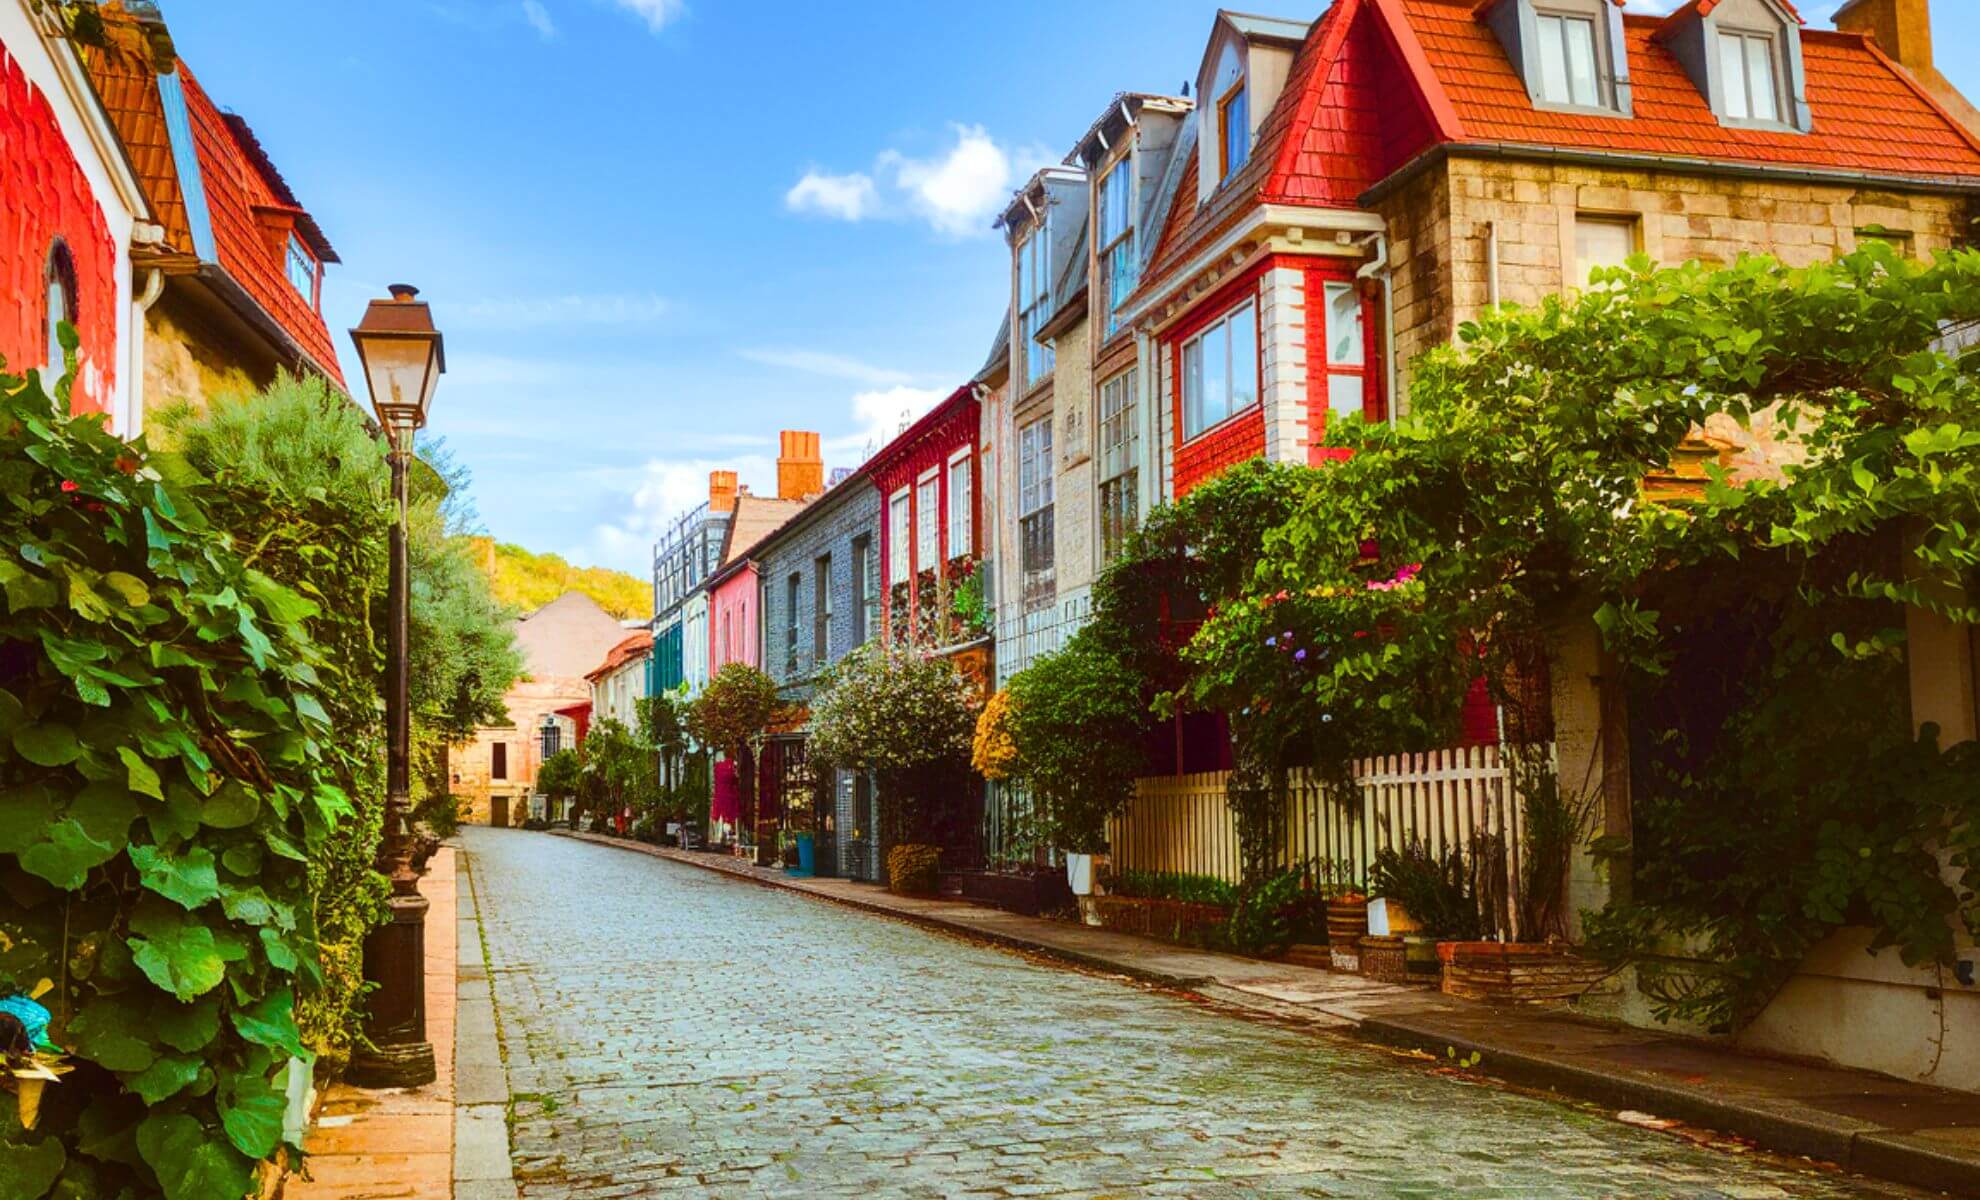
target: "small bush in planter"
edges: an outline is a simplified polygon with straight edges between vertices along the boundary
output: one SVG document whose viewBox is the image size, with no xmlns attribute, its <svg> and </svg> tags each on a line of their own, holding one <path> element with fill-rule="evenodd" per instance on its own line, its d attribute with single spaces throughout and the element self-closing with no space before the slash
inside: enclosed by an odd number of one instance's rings
<svg viewBox="0 0 1980 1200">
<path fill-rule="evenodd" d="M 921 844 L 902 844 L 889 851 L 887 859 L 889 887 L 894 893 L 906 895 L 933 895 L 937 890 L 940 856 L 939 848 Z"/>
<path fill-rule="evenodd" d="M 1291 868 L 1241 891 L 1225 930 L 1228 948 L 1243 954 L 1269 958 L 1286 952 L 1294 943 L 1313 936 L 1316 929 L 1324 926 L 1324 901 L 1321 894 L 1308 888 L 1304 871 Z"/>
<path fill-rule="evenodd" d="M 1474 940 L 1481 936 L 1479 912 L 1462 852 L 1452 846 L 1440 860 L 1421 839 L 1410 838 L 1400 851 L 1388 848 L 1378 852 L 1370 870 L 1371 893 L 1400 905 L 1419 924 L 1421 934 L 1445 940 Z"/>
</svg>

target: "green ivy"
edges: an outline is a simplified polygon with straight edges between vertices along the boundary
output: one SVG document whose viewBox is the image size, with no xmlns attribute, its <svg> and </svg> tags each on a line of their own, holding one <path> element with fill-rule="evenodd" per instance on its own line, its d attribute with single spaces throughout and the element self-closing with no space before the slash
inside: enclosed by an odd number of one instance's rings
<svg viewBox="0 0 1980 1200">
<path fill-rule="evenodd" d="M 283 1149 L 286 1072 L 307 1057 L 294 1017 L 296 998 L 318 985 L 307 859 L 352 813 L 328 756 L 333 733 L 322 695 L 325 661 L 303 630 L 317 606 L 245 562 L 211 524 L 193 491 L 161 484 L 138 446 L 109 435 L 99 416 L 69 417 L 66 380 L 52 402 L 35 378 L 0 375 L 0 647 L 0 986 L 28 989 L 48 979 L 55 1036 L 76 1069 L 49 1088 L 35 1129 L 0 1115 L 0 1171 L 12 1175 L 11 1195 L 226 1200 L 252 1192 L 257 1165 Z"/>
</svg>

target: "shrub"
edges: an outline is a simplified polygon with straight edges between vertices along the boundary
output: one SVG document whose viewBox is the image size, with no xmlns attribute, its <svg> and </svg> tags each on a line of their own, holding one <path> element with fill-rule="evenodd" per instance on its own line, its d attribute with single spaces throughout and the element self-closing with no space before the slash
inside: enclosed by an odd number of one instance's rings
<svg viewBox="0 0 1980 1200">
<path fill-rule="evenodd" d="M 345 837 L 352 806 L 338 779 L 341 741 L 328 716 L 323 680 L 334 671 L 305 633 L 319 606 L 249 565 L 205 515 L 199 487 L 165 486 L 147 466 L 143 448 L 108 435 L 99 417 L 69 417 L 66 380 L 52 405 L 36 380 L 0 377 L 0 650 L 0 872 L 0 991 L 57 981 L 45 999 L 74 1070 L 47 1089 L 36 1130 L 25 1132 L 10 1111 L 0 1129 L 0 1172 L 12 1197 L 162 1195 L 168 1200 L 236 1200 L 253 1190 L 256 1165 L 284 1147 L 285 1086 L 294 1061 L 309 1059 L 294 1018 L 296 999 L 319 984 L 309 864 L 327 843 Z"/>
<path fill-rule="evenodd" d="M 454 837 L 458 832 L 461 824 L 465 802 L 464 797 L 448 794 L 430 799 L 421 809 L 419 818 L 437 838 L 446 839 Z"/>
<path fill-rule="evenodd" d="M 1482 935 L 1478 904 L 1471 887 L 1470 874 L 1461 851 L 1454 846 L 1439 860 L 1423 841 L 1412 836 L 1399 851 L 1389 847 L 1378 852 L 1370 868 L 1370 893 L 1397 903 L 1419 924 L 1424 934 L 1450 940 L 1473 940 Z"/>
<path fill-rule="evenodd" d="M 1080 633 L 1058 652 L 1036 660 L 1010 680 L 1010 736 L 1016 752 L 1013 773 L 1038 798 L 1041 831 L 1056 847 L 1071 853 L 1097 853 L 1105 850 L 1106 823 L 1132 799 L 1135 780 L 1146 768 L 1141 736 L 1147 713 L 1138 676 L 1096 638 Z"/>
<path fill-rule="evenodd" d="M 903 844 L 892 848 L 887 855 L 887 867 L 890 890 L 898 894 L 923 896 L 935 894 L 938 886 L 940 851 L 938 847 L 916 844 Z"/>
<path fill-rule="evenodd" d="M 1112 890 L 1118 894 L 1132 897 L 1181 901 L 1230 907 L 1236 903 L 1238 889 L 1223 879 L 1209 875 L 1175 872 L 1127 871 L 1113 882 Z"/>
</svg>

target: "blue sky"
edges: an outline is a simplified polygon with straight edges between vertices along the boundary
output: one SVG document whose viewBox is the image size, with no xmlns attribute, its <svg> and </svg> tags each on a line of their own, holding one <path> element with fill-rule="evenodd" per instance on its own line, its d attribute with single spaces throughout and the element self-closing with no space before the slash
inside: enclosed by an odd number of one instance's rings
<svg viewBox="0 0 1980 1200">
<path fill-rule="evenodd" d="M 854 3 L 706 0 L 165 0 L 178 48 L 219 104 L 243 114 L 343 256 L 325 282 L 325 312 L 357 386 L 346 330 L 389 282 L 416 283 L 447 336 L 449 363 L 430 426 L 470 468 L 481 518 L 497 538 L 644 575 L 654 531 L 704 494 L 707 470 L 732 465 L 760 490 L 771 490 L 777 429 L 821 430 L 829 465 L 847 465 L 982 364 L 1004 303 L 1008 261 L 990 222 L 1013 187 L 1038 166 L 1061 158 L 1118 89 L 1172 92 L 1195 71 L 1216 5 L 1178 0 L 1020 0 L 1000 5 L 861 0 Z M 1934 0 L 1941 64 L 1969 95 L 1980 95 L 1980 70 L 1950 48 L 1980 43 L 1980 3 Z M 1244 8 L 1309 17 L 1319 5 L 1256 2 Z M 1835 0 L 1801 2 L 1810 24 L 1825 24 Z M 1674 0 L 1632 0 L 1652 11 Z"/>
</svg>

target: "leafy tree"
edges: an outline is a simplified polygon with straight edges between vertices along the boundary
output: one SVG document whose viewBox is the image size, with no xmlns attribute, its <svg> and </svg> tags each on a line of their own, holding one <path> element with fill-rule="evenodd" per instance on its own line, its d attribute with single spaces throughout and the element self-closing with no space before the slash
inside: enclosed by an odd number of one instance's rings
<svg viewBox="0 0 1980 1200">
<path fill-rule="evenodd" d="M 695 697 L 689 708 L 687 726 L 691 735 L 705 747 L 725 753 L 736 763 L 744 813 L 758 814 L 756 791 L 756 743 L 783 708 L 775 682 L 762 671 L 739 662 L 725 664 Z"/>
<path fill-rule="evenodd" d="M 950 660 L 903 647 L 886 647 L 875 642 L 849 653 L 828 669 L 812 702 L 809 751 L 815 763 L 873 774 L 878 784 L 883 848 L 888 848 L 910 819 L 923 814 L 941 796 L 964 786 L 978 706 L 973 688 Z"/>
<path fill-rule="evenodd" d="M 1074 853 L 1097 853 L 1105 849 L 1106 822 L 1132 799 L 1136 778 L 1145 772 L 1142 736 L 1147 717 L 1141 679 L 1082 630 L 1058 652 L 1035 660 L 1010 680 L 1010 736 L 1016 752 L 1013 772 L 1039 799 L 1043 833 L 1060 849 Z"/>
<path fill-rule="evenodd" d="M 584 764 L 576 750 L 569 748 L 563 748 L 544 758 L 538 767 L 535 780 L 536 790 L 554 799 L 569 798 L 577 795 Z"/>
<path fill-rule="evenodd" d="M 664 820 L 687 820 L 694 815 L 694 796 L 685 779 L 687 760 L 693 749 L 693 740 L 689 730 L 691 704 L 682 690 L 641 698 L 637 703 L 639 737 L 657 759 L 661 784 L 656 793 L 657 817 Z"/>
<path fill-rule="evenodd" d="M 161 1195 L 168 1200 L 236 1200 L 254 1192 L 256 1166 L 283 1147 L 284 1088 L 292 1060 L 308 1058 L 294 1016 L 297 998 L 318 986 L 310 865 L 326 844 L 348 836 L 350 746 L 329 717 L 340 667 L 308 638 L 321 607 L 244 560 L 266 561 L 283 529 L 259 547 L 222 534 L 202 502 L 231 503 L 228 494 L 158 479 L 142 448 L 106 433 L 100 416 L 70 417 L 66 379 L 52 403 L 35 378 L 0 378 L 0 635 L 0 871 L 10 882 L 0 900 L 0 991 L 52 981 L 53 1036 L 76 1068 L 48 1090 L 35 1131 L 0 1117 L 0 1158 L 17 1197 Z M 61 331 L 73 370 L 74 332 Z"/>
</svg>

